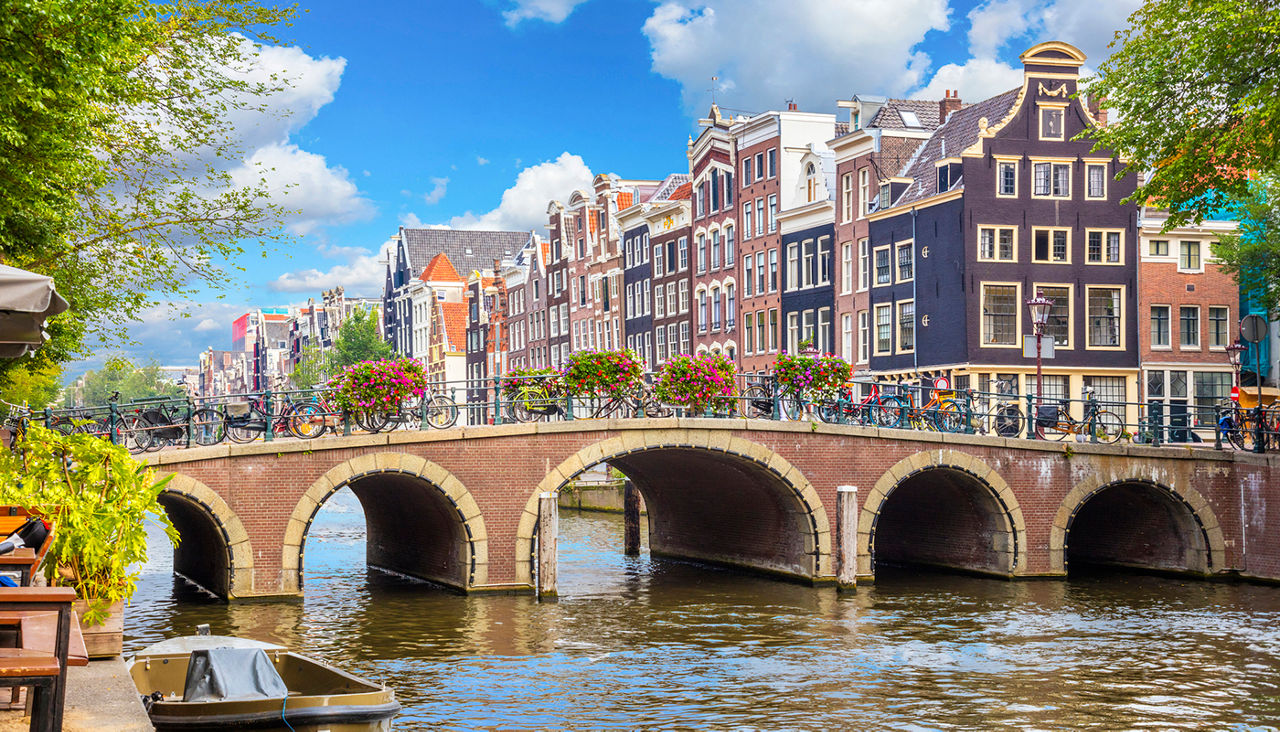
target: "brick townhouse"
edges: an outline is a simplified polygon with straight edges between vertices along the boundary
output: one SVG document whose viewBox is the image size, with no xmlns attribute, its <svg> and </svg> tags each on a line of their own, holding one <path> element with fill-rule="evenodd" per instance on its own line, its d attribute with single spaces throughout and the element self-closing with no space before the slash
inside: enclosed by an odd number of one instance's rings
<svg viewBox="0 0 1280 732">
<path fill-rule="evenodd" d="M 686 174 L 668 176 L 661 188 L 646 201 L 619 212 L 619 223 L 623 230 L 625 279 L 624 298 L 626 345 L 641 355 L 649 369 L 655 368 L 673 355 L 690 352 L 691 332 L 690 183 Z"/>
<path fill-rule="evenodd" d="M 738 311 L 738 277 L 736 273 L 738 230 L 733 141 L 729 131 L 732 122 L 722 116 L 718 107 L 713 104 L 708 118 L 701 121 L 703 128 L 696 140 L 691 140 L 687 151 L 691 180 L 692 216 L 691 246 L 693 263 L 692 279 L 693 323 L 693 348 L 695 352 L 707 351 L 725 354 L 732 362 L 737 360 L 739 350 L 737 321 Z"/>
</svg>

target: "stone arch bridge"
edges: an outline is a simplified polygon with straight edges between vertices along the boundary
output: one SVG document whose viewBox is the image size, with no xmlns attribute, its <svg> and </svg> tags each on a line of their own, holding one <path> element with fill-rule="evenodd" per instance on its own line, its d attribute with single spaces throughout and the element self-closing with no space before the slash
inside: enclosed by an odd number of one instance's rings
<svg viewBox="0 0 1280 732">
<path fill-rule="evenodd" d="M 1076 564 L 1099 563 L 1217 576 L 1280 579 L 1280 460 L 1274 457 L 1179 448 L 1059 443 L 796 422 L 666 418 L 503 425 L 197 448 L 156 454 L 149 459 L 161 474 L 174 474 L 161 498 L 183 540 L 175 552 L 175 571 L 222 596 L 231 599 L 301 595 L 307 531 L 327 497 L 348 486 L 362 503 L 368 527 L 368 564 L 468 591 L 535 592 L 540 569 L 555 559 L 539 553 L 539 495 L 555 491 L 591 466 L 605 462 L 626 474 L 648 505 L 651 550 L 655 553 L 753 570 L 813 584 L 872 580 L 878 565 L 907 562 L 1011 578 L 1060 577 Z"/>
</svg>

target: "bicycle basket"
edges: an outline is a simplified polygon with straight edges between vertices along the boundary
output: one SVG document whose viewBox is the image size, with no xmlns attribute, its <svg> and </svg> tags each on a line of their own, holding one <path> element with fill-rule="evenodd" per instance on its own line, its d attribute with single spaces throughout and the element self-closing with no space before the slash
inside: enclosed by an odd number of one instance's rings
<svg viewBox="0 0 1280 732">
<path fill-rule="evenodd" d="M 240 419 L 246 417 L 250 414 L 251 406 L 249 402 L 230 402 L 226 404 L 226 413 L 228 417 Z"/>
</svg>

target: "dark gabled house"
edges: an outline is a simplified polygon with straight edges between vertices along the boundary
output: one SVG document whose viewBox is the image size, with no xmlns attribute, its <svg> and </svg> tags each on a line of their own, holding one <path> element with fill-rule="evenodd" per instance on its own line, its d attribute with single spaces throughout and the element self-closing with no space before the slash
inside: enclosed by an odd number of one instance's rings
<svg viewBox="0 0 1280 732">
<path fill-rule="evenodd" d="M 1101 400 L 1136 400 L 1138 367 L 1136 256 L 1138 208 L 1120 202 L 1136 189 L 1133 176 L 1116 179 L 1122 164 L 1106 151 L 1095 151 L 1090 140 L 1075 140 L 1097 114 L 1076 97 L 1078 72 L 1086 57 L 1070 44 L 1048 41 L 1025 51 L 1023 86 L 950 112 L 899 174 L 884 182 L 887 205 L 869 216 L 871 372 L 889 375 L 946 375 L 958 386 L 989 389 L 993 377 L 1014 378 L 1021 393 L 1034 388 L 1035 358 L 1024 356 L 1024 337 L 1033 332 L 1026 301 L 1040 292 L 1054 300 L 1046 333 L 1055 343 L 1055 357 L 1045 362 L 1045 395 L 1078 398 L 1083 387 L 1093 387 Z"/>
</svg>

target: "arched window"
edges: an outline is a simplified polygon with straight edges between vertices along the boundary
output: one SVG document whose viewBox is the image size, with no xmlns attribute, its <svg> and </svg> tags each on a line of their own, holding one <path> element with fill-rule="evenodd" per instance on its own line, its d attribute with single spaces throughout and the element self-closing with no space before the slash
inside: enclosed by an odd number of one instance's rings
<svg viewBox="0 0 1280 732">
<path fill-rule="evenodd" d="M 808 202 L 812 202 L 816 200 L 817 194 L 817 168 L 812 162 L 807 165 L 806 171 L 807 195 Z"/>
</svg>

